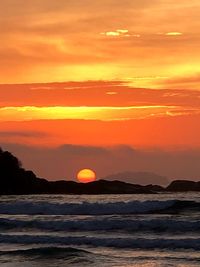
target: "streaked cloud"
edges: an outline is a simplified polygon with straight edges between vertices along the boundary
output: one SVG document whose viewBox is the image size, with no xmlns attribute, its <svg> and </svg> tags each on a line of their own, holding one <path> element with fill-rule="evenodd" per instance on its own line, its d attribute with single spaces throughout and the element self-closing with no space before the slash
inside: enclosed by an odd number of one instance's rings
<svg viewBox="0 0 200 267">
<path fill-rule="evenodd" d="M 161 81 L 160 82 L 160 86 L 162 83 L 163 88 L 166 87 L 173 89 L 176 88 L 182 89 L 186 89 L 182 93 L 183 98 L 185 93 L 188 97 L 191 93 L 192 89 L 196 89 L 197 93 L 196 92 L 196 97 L 199 98 L 198 91 L 200 92 L 200 73 L 197 73 L 190 76 L 187 75 L 183 76 L 177 76 L 169 78 L 164 79 Z"/>
<path fill-rule="evenodd" d="M 101 32 L 101 35 L 104 35 L 110 37 L 108 36 L 113 37 L 118 37 L 116 36 L 121 37 L 127 37 L 131 36 L 129 32 L 129 30 L 123 29 L 118 29 L 114 31 L 111 31 Z"/>
<path fill-rule="evenodd" d="M 125 29 L 118 29 L 114 31 L 110 31 L 102 32 L 99 34 L 109 37 L 129 37 L 140 38 L 141 36 L 141 34 L 135 33 Z"/>
<path fill-rule="evenodd" d="M 48 133 L 46 137 L 21 138 L 13 136 L 11 137 L 0 137 L 1 142 L 19 143 L 34 146 L 46 146 L 50 147 L 60 145 L 64 142 L 73 144 L 90 145 L 96 145 L 100 146 L 107 145 L 109 146 L 123 144 L 130 145 L 134 147 L 152 148 L 175 149 L 184 149 L 188 148 L 195 149 L 200 147 L 200 128 L 199 123 L 200 119 L 200 115 L 196 114 L 191 115 L 171 116 L 163 116 L 159 117 L 155 116 L 142 119 L 128 120 L 100 121 L 102 120 L 43 120 L 17 121 L 0 121 L 0 127 L 1 131 L 34 131 L 38 129 L 42 132 Z"/>
<path fill-rule="evenodd" d="M 112 91 L 106 92 L 107 95 L 115 95 L 119 93 Z"/>
<path fill-rule="evenodd" d="M 9 0 L 0 2 L 0 30 L 1 40 L 0 57 L 1 61 L 0 68 L 0 83 L 6 83 L 64 81 L 74 80 L 78 81 L 89 80 L 118 79 L 122 80 L 132 76 L 165 76 L 169 77 L 176 76 L 192 75 L 199 70 L 199 48 L 200 40 L 199 35 L 200 23 L 199 18 L 200 5 L 199 1 L 193 0 L 189 2 L 185 0 L 177 2 L 171 0 L 167 1 L 157 0 L 138 0 L 134 1 L 128 0 L 121 1 L 115 0 L 105 1 L 79 0 L 75 2 L 61 0 L 57 3 L 53 0 L 31 0 L 27 2 L 23 0 Z M 159 86 L 153 81 L 137 80 L 137 87 L 152 87 Z"/>
<path fill-rule="evenodd" d="M 0 107 L 21 107 L 25 106 L 46 107 L 50 106 L 71 107 L 79 107 L 83 106 L 94 107 L 105 107 L 148 106 L 179 106 L 185 109 L 189 107 L 196 108 L 200 106 L 200 91 L 198 85 L 200 84 L 199 74 L 195 76 L 189 77 L 175 77 L 171 79 L 163 77 L 137 77 L 123 81 L 106 81 L 55 83 L 40 84 L 6 85 L 0 85 Z M 163 89 L 136 88 L 135 84 L 143 79 L 146 80 L 152 80 L 159 85 Z M 195 85 L 198 89 L 194 90 L 188 90 L 185 88 L 191 88 Z"/>
<path fill-rule="evenodd" d="M 174 86 L 176 89 L 163 89 L 133 88 L 133 81 L 99 81 L 35 84 L 0 85 L 0 128 L 2 133 L 0 136 L 0 142 L 15 142 L 23 144 L 35 145 L 39 146 L 44 145 L 49 146 L 58 145 L 65 140 L 70 143 L 74 144 L 95 145 L 112 145 L 121 144 L 132 145 L 138 147 L 163 147 L 167 148 L 172 147 L 200 147 L 200 143 L 199 139 L 200 131 L 199 123 L 200 119 L 200 90 L 177 89 L 180 81 L 188 85 L 193 81 L 198 82 L 198 75 L 192 77 L 180 77 L 171 81 L 168 79 L 157 79 L 165 88 Z M 154 77 L 135 77 L 135 79 L 150 78 L 154 80 Z M 45 135 L 40 134 L 30 135 L 37 130 Z M 116 134 L 120 130 L 120 134 Z"/>
<path fill-rule="evenodd" d="M 47 133 L 36 131 L 0 131 L 0 137 L 7 137 L 5 138 L 12 137 L 16 137 L 20 138 L 19 137 L 27 138 L 34 137 L 34 138 L 41 137 L 39 138 L 43 137 L 46 137 L 47 135 Z"/>
<path fill-rule="evenodd" d="M 165 116 L 169 114 L 177 109 L 180 110 L 180 107 L 172 106 L 145 106 L 140 105 L 140 106 L 113 107 L 57 107 L 35 107 L 31 106 L 17 107 L 4 107 L 0 108 L 0 121 L 22 121 L 39 120 L 43 120 L 74 119 L 100 120 L 104 121 L 121 120 L 140 119 L 150 117 L 156 117 Z M 200 112 L 200 110 L 195 110 L 195 112 Z M 193 113 L 194 111 L 192 110 L 189 112 Z"/>
<path fill-rule="evenodd" d="M 180 32 L 179 32 L 168 32 L 164 34 L 167 36 L 180 36 L 184 34 Z"/>
<path fill-rule="evenodd" d="M 117 32 L 113 31 L 109 31 L 111 32 L 100 33 L 103 35 L 110 36 L 120 36 L 120 33 L 116 31 Z"/>
</svg>

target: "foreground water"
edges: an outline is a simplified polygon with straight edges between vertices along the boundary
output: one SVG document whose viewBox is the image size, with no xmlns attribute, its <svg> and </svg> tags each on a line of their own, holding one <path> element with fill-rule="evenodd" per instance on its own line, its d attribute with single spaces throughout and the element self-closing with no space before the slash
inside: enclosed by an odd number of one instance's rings
<svg viewBox="0 0 200 267">
<path fill-rule="evenodd" d="M 196 193 L 178 194 L 138 195 L 112 195 L 84 196 L 51 195 L 29 196 L 0 196 L 0 267 L 30 267 L 41 266 L 46 267 L 69 266 L 121 266 L 160 267 L 170 266 L 187 267 L 200 266 L 200 194 Z"/>
</svg>

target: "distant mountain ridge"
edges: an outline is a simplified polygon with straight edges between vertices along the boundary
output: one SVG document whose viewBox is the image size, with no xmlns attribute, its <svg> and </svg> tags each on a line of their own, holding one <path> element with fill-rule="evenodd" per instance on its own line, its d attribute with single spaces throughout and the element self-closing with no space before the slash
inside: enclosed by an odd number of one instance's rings
<svg viewBox="0 0 200 267">
<path fill-rule="evenodd" d="M 113 181 L 101 180 L 85 184 L 83 184 L 71 181 L 49 181 L 45 179 L 39 178 L 31 171 L 25 170 L 19 160 L 8 151 L 4 151 L 0 148 L 0 195 L 21 194 L 150 194 L 162 192 L 177 192 L 196 191 L 200 191 L 200 182 L 195 182 L 191 181 L 181 180 L 171 182 L 169 186 L 165 188 L 161 186 L 149 184 L 150 185 L 143 185 L 127 183 L 118 180 Z"/>
<path fill-rule="evenodd" d="M 105 180 L 109 180 L 113 181 L 114 180 L 118 180 L 125 181 L 129 183 L 136 184 L 144 185 L 155 184 L 159 185 L 164 186 L 168 185 L 170 181 L 169 180 L 167 177 L 155 174 L 156 173 L 148 172 L 139 172 L 125 171 L 127 172 L 122 172 L 114 174 L 109 175 L 105 177 L 102 178 Z"/>
</svg>

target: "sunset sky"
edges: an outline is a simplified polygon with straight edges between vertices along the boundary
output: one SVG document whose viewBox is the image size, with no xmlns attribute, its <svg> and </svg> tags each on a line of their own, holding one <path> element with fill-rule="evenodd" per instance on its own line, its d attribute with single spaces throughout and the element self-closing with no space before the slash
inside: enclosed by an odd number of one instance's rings
<svg viewBox="0 0 200 267">
<path fill-rule="evenodd" d="M 82 168 L 93 168 L 99 177 L 123 171 L 150 171 L 173 178 L 200 178 L 200 30 L 200 0 L 184 0 L 180 1 L 168 0 L 103 0 L 99 1 L 89 0 L 7 0 L 0 2 L 0 35 L 1 39 L 0 54 L 0 143 L 3 148 L 8 149 L 21 158 L 26 168 L 33 169 L 37 175 L 52 179 L 75 179 L 76 173 Z"/>
</svg>

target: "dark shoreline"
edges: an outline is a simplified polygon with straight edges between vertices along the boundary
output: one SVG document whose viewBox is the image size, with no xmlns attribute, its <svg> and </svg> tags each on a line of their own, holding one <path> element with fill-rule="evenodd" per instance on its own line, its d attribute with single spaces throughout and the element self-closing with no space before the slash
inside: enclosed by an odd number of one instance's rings
<svg viewBox="0 0 200 267">
<path fill-rule="evenodd" d="M 113 181 L 101 180 L 89 183 L 83 184 L 71 181 L 58 181 L 54 182 L 39 178 L 36 178 L 29 180 L 28 177 L 25 184 L 23 179 L 18 178 L 13 184 L 13 179 L 9 181 L 8 180 L 4 182 L 4 186 L 2 183 L 2 178 L 0 184 L 0 195 L 28 195 L 55 194 L 84 195 L 98 195 L 121 194 L 152 194 L 182 192 L 200 192 L 200 182 L 196 182 L 183 180 L 177 180 L 172 182 L 165 188 L 158 185 L 149 185 L 145 186 L 134 184 L 127 183 L 120 181 Z"/>
</svg>

